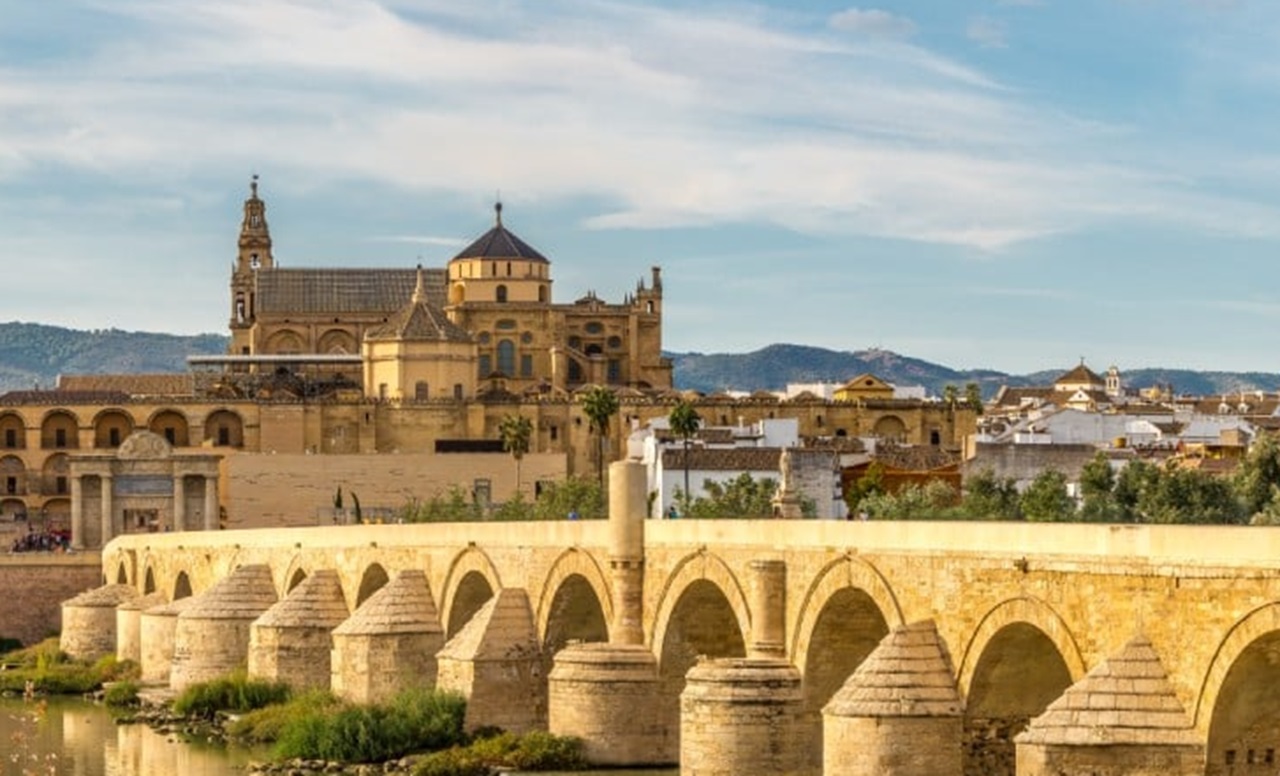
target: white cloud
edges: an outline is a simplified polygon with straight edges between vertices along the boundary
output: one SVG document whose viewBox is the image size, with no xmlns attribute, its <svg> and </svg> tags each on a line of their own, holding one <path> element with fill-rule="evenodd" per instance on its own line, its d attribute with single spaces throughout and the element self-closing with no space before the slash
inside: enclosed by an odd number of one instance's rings
<svg viewBox="0 0 1280 776">
<path fill-rule="evenodd" d="M 1045 108 L 967 64 L 900 40 L 858 40 L 781 29 L 748 12 L 732 16 L 585 0 L 462 12 L 447 4 L 305 3 L 283 0 L 170 1 L 134 0 L 103 5 L 134 30 L 50 67 L 0 58 L 0 176 L 18 177 L 47 164 L 149 180 L 168 180 L 193 170 L 252 169 L 269 162 L 278 173 L 313 186 L 352 179 L 449 194 L 505 189 L 530 199 L 582 199 L 604 203 L 586 223 L 593 228 L 651 228 L 757 222 L 813 234 L 863 234 L 993 250 L 1123 216 L 1256 234 L 1277 232 L 1272 208 L 1205 197 L 1188 188 L 1173 189 L 1150 170 L 1091 163 L 1095 148 L 1125 140 L 1123 129 Z M 830 19 L 838 27 L 908 22 L 880 11 L 851 9 Z M 989 44 L 1004 38 L 991 29 L 977 36 Z M 447 239 L 404 235 L 402 241 Z"/>
<path fill-rule="evenodd" d="M 1007 46 L 1007 29 L 1004 23 L 989 17 L 979 16 L 970 20 L 966 28 L 966 36 L 972 41 L 985 48 L 1003 48 Z"/>
<path fill-rule="evenodd" d="M 907 37 L 914 34 L 916 30 L 916 24 L 911 20 L 880 9 L 865 9 L 851 8 L 831 15 L 828 25 L 834 29 L 862 34 Z"/>
</svg>

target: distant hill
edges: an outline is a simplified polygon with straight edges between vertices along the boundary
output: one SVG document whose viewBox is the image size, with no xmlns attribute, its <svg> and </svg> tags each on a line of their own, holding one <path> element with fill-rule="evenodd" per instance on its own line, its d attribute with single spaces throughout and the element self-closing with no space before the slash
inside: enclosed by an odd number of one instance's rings
<svg viewBox="0 0 1280 776">
<path fill-rule="evenodd" d="M 83 331 L 32 323 L 0 323 L 0 390 L 30 389 L 37 385 L 42 388 L 54 388 L 58 374 L 149 373 L 186 371 L 185 357 L 189 355 L 213 355 L 226 353 L 228 337 L 214 334 L 183 336 L 157 333 L 129 332 L 114 329 Z"/>
<path fill-rule="evenodd" d="M 977 382 L 988 399 L 1001 385 L 1020 386 L 1046 386 L 1074 365 L 1064 364 L 1063 369 L 1023 375 L 1014 375 L 992 370 L 959 370 L 879 349 L 846 352 L 799 345 L 778 344 L 745 354 L 666 353 L 673 362 L 677 388 L 710 392 L 724 389 L 743 390 L 780 390 L 790 383 L 825 382 L 844 382 L 862 373 L 870 372 L 889 382 L 904 386 L 923 385 L 933 394 L 940 395 L 946 384 L 961 386 L 968 382 Z M 1172 386 L 1175 393 L 1203 395 L 1230 392 L 1280 389 L 1280 374 L 1257 372 L 1204 372 L 1156 368 L 1144 368 L 1121 372 L 1127 386 L 1141 388 L 1157 384 Z"/>
<path fill-rule="evenodd" d="M 924 385 L 932 394 L 940 394 L 946 384 L 979 383 L 988 398 L 1001 386 L 1047 385 L 1073 365 L 1065 363 L 1062 370 L 1016 376 L 992 370 L 959 370 L 879 349 L 846 352 L 799 345 L 775 344 L 747 354 L 666 353 L 674 362 L 676 387 L 709 392 L 720 390 L 781 390 L 789 383 L 842 382 L 867 371 L 898 385 Z M 227 352 L 228 337 L 217 334 L 184 336 L 113 329 L 83 331 L 39 324 L 13 322 L 0 324 L 0 391 L 55 386 L 58 374 L 185 372 L 187 355 L 218 355 Z M 1176 393 L 1199 394 L 1280 389 L 1280 374 L 1257 372 L 1207 372 L 1150 368 L 1124 372 L 1126 384 L 1136 387 L 1170 383 Z"/>
</svg>

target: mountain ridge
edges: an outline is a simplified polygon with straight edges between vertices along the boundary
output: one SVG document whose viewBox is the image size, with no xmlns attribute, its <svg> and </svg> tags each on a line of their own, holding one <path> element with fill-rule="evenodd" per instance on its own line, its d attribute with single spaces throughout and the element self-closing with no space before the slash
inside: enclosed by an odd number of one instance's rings
<svg viewBox="0 0 1280 776">
<path fill-rule="evenodd" d="M 982 368 L 961 370 L 879 348 L 845 351 L 780 342 L 748 353 L 663 353 L 673 361 L 676 387 L 706 392 L 722 390 L 783 390 L 787 384 L 822 382 L 843 383 L 866 371 L 899 386 L 923 385 L 931 394 L 940 395 L 945 386 L 977 382 L 988 398 L 1002 385 L 1017 387 L 1047 385 L 1074 365 L 1020 375 Z M 115 329 L 81 330 L 45 324 L 12 321 L 0 324 L 0 390 L 54 388 L 59 374 L 87 374 L 185 372 L 187 355 L 220 355 L 226 353 L 230 338 L 219 334 L 180 335 Z M 1121 372 L 1128 386 L 1171 385 L 1177 393 L 1203 395 L 1280 389 L 1280 373 L 1208 371 L 1153 367 Z"/>
</svg>

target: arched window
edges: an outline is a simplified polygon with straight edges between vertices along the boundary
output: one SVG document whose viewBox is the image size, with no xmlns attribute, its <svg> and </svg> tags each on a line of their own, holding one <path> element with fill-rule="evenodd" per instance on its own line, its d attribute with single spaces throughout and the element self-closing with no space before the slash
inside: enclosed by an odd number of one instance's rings
<svg viewBox="0 0 1280 776">
<path fill-rule="evenodd" d="M 496 288 L 496 302 L 503 303 L 507 302 L 508 293 L 506 285 L 498 285 Z"/>
<path fill-rule="evenodd" d="M 513 341 L 505 339 L 499 341 L 497 345 L 497 370 L 503 374 L 509 376 L 515 376 L 515 345 Z"/>
<path fill-rule="evenodd" d="M 544 285 L 538 287 L 538 300 L 541 304 L 547 302 L 547 289 Z"/>
</svg>

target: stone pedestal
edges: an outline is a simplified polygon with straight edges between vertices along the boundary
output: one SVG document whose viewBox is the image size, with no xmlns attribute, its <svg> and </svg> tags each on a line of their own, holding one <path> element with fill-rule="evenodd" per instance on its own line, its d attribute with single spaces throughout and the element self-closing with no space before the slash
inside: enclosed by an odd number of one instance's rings
<svg viewBox="0 0 1280 776">
<path fill-rule="evenodd" d="M 614 767 L 630 767 L 668 764 L 671 733 L 663 723 L 660 705 L 657 663 L 652 653 L 642 645 L 592 644 L 572 644 L 556 654 L 549 678 L 548 701 L 548 730 L 554 734 L 582 739 L 586 759 L 593 764 Z"/>
<path fill-rule="evenodd" d="M 741 658 L 706 661 L 693 667 L 687 675 L 685 688 L 681 696 L 680 765 L 682 776 L 773 776 L 780 773 L 798 776 L 817 776 L 809 748 L 813 745 L 803 720 L 804 700 L 799 671 L 783 660 L 764 658 Z"/>
</svg>

